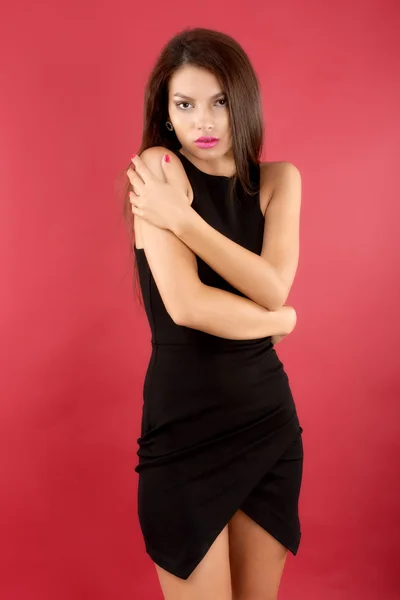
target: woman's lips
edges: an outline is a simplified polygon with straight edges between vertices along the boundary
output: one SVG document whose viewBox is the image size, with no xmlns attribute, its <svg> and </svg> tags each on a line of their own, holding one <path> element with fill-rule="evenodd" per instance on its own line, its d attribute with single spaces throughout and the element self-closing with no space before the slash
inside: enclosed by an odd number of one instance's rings
<svg viewBox="0 0 400 600">
<path fill-rule="evenodd" d="M 195 144 L 200 148 L 205 149 L 213 147 L 217 144 L 219 140 L 215 140 L 211 141 L 196 141 Z"/>
</svg>

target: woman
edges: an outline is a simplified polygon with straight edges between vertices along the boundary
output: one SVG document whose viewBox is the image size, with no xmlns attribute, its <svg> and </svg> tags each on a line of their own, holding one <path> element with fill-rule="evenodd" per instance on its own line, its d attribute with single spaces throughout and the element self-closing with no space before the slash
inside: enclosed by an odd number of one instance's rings
<svg viewBox="0 0 400 600">
<path fill-rule="evenodd" d="M 152 335 L 152 352 L 144 384 L 142 425 L 138 454 L 138 514 L 147 552 L 154 562 L 165 600 L 251 600 L 276 598 L 287 552 L 297 553 L 301 537 L 298 509 L 303 459 L 302 433 L 287 376 L 273 346 L 296 327 L 296 313 L 292 307 L 284 305 L 294 279 L 298 261 L 301 182 L 298 169 L 289 162 L 259 163 L 263 134 L 262 111 L 258 81 L 246 53 L 231 37 L 216 31 L 198 28 L 181 32 L 165 45 L 148 81 L 145 97 L 143 141 L 129 168 L 125 202 L 128 230 L 134 229 L 134 249 L 144 303 Z"/>
</svg>

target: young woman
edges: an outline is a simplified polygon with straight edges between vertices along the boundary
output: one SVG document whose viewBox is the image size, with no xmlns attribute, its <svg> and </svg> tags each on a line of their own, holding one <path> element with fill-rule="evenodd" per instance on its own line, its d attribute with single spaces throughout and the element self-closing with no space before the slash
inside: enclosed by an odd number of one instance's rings
<svg viewBox="0 0 400 600">
<path fill-rule="evenodd" d="M 298 510 L 303 460 L 302 431 L 286 373 L 273 345 L 293 331 L 296 323 L 296 310 L 285 305 L 298 265 L 301 180 L 298 169 L 289 162 L 259 162 L 264 134 L 259 83 L 245 51 L 231 37 L 213 30 L 199 28 L 182 31 L 166 44 L 151 74 L 145 92 L 143 144 L 127 170 L 125 213 L 134 244 L 141 290 L 152 336 L 152 352 L 144 384 L 142 424 L 136 471 L 139 475 L 138 500 L 139 519 L 148 555 L 153 559 L 165 600 L 275 600 L 288 551 L 297 554 L 301 535 Z"/>
</svg>

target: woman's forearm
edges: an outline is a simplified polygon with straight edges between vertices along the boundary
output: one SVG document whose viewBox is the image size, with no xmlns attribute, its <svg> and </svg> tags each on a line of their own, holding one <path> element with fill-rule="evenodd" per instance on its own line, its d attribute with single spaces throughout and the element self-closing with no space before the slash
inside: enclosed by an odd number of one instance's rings
<svg viewBox="0 0 400 600">
<path fill-rule="evenodd" d="M 249 299 L 227 291 L 201 284 L 193 295 L 184 317 L 180 320 L 179 324 L 221 337 L 229 339 L 255 339 L 275 335 L 285 335 L 291 332 L 295 323 L 295 313 L 293 308 L 289 306 L 284 306 L 275 311 L 270 311 Z"/>
</svg>

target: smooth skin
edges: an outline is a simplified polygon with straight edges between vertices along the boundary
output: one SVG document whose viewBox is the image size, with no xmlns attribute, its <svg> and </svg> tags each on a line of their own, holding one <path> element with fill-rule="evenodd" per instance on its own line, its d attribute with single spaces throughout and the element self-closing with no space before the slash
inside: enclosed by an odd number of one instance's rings
<svg viewBox="0 0 400 600">
<path fill-rule="evenodd" d="M 279 586 L 288 550 L 265 530 L 239 509 L 216 539 L 205 556 L 187 580 L 179 578 L 155 564 L 156 570 L 165 600 L 277 600 Z M 216 77 L 207 70 L 189 65 L 185 65 L 175 72 L 170 81 L 168 106 L 169 118 L 182 145 L 181 152 L 202 171 L 210 174 L 232 176 L 235 170 L 229 121 L 229 113 L 223 98 L 220 85 Z M 221 139 L 214 149 L 205 151 L 194 145 L 192 141 L 201 135 L 215 135 Z M 142 246 L 139 222 L 135 215 L 135 235 L 137 248 Z M 265 214 L 267 202 L 264 198 L 262 209 Z M 187 190 L 191 202 L 191 190 Z M 272 167 L 272 163 L 264 166 Z M 277 336 L 278 340 L 285 336 Z"/>
</svg>

